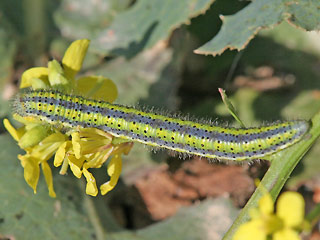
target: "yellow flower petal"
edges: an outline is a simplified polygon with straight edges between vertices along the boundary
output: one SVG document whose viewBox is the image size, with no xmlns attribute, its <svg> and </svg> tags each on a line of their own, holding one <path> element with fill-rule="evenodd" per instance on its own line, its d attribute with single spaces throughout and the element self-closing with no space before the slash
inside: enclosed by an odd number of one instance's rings
<svg viewBox="0 0 320 240">
<path fill-rule="evenodd" d="M 122 167 L 122 162 L 121 155 L 117 155 L 119 154 L 116 155 L 111 158 L 109 165 L 108 163 L 107 171 L 109 176 L 113 176 L 115 173 L 116 172 L 121 173 Z"/>
<path fill-rule="evenodd" d="M 43 79 L 37 78 L 32 78 L 31 81 L 32 89 L 45 89 L 49 87 L 50 87 L 49 81 L 48 80 L 44 81 Z"/>
<path fill-rule="evenodd" d="M 77 159 L 74 155 L 70 155 L 68 156 L 69 164 L 70 168 L 73 173 L 77 178 L 81 178 L 82 173 L 81 169 L 84 161 L 85 159 L 83 157 L 78 159 L 78 157 Z"/>
<path fill-rule="evenodd" d="M 45 138 L 41 143 L 42 144 L 51 144 L 57 142 L 61 142 L 61 143 L 68 139 L 67 136 L 59 132 L 55 132 L 57 133 L 54 133 Z"/>
<path fill-rule="evenodd" d="M 116 145 L 116 147 L 113 153 L 114 154 L 123 154 L 127 155 L 129 153 L 133 146 L 133 142 L 124 142 L 118 145 Z M 112 140 L 112 144 L 114 144 L 113 142 Z M 115 137 L 114 139 L 116 139 Z"/>
<path fill-rule="evenodd" d="M 74 78 L 74 76 L 78 73 L 82 66 L 83 61 L 87 51 L 90 41 L 87 39 L 80 39 L 82 40 L 77 40 L 72 43 L 67 50 L 62 60 L 62 64 L 64 68 L 67 77 L 70 78 Z"/>
<path fill-rule="evenodd" d="M 100 137 L 107 138 L 111 140 L 112 140 L 112 135 L 106 132 L 96 128 L 84 128 L 79 131 L 80 137 L 91 138 L 95 139 L 97 136 L 98 135 Z"/>
<path fill-rule="evenodd" d="M 59 172 L 59 174 L 64 175 L 66 174 L 69 166 L 69 162 L 68 158 L 64 158 L 63 161 L 61 168 Z"/>
<path fill-rule="evenodd" d="M 109 146 L 112 140 L 112 136 L 109 134 L 105 132 L 98 129 L 92 128 L 88 128 L 90 129 L 81 129 L 79 133 L 80 138 L 80 142 L 77 136 L 75 136 L 75 142 L 79 143 L 80 144 L 81 152 L 83 155 L 95 153 L 102 151 L 107 148 L 108 144 Z M 78 148 L 76 144 L 73 151 L 78 151 Z"/>
<path fill-rule="evenodd" d="M 285 228 L 287 229 L 284 229 L 273 234 L 272 240 L 301 240 L 301 239 L 296 231 L 293 230 L 289 228 Z"/>
<path fill-rule="evenodd" d="M 83 168 L 83 173 L 86 179 L 87 183 L 86 188 L 86 192 L 88 195 L 95 196 L 97 195 L 98 191 L 96 184 L 96 181 L 92 174 L 85 168 Z"/>
<path fill-rule="evenodd" d="M 131 150 L 133 146 L 133 142 L 127 142 L 124 147 L 122 152 L 124 153 L 122 154 L 128 155 Z"/>
<path fill-rule="evenodd" d="M 17 115 L 19 114 L 14 113 L 13 116 L 14 119 L 23 124 L 26 125 L 26 129 L 31 129 L 33 126 L 38 125 L 40 124 L 38 123 L 44 124 L 39 120 L 37 120 L 33 117 L 27 116 L 29 117 L 24 117 Z"/>
<path fill-rule="evenodd" d="M 67 136 L 59 132 L 57 132 L 50 135 L 43 140 L 37 145 L 33 147 L 31 152 L 30 153 L 33 157 L 39 159 L 39 161 L 45 161 L 49 159 L 57 150 L 60 146 L 62 144 L 67 140 Z"/>
<path fill-rule="evenodd" d="M 78 132 L 74 132 L 71 134 L 72 138 L 72 144 L 74 153 L 77 159 L 78 157 L 78 160 L 81 156 L 81 149 L 80 140 L 80 136 Z"/>
<path fill-rule="evenodd" d="M 117 97 L 118 93 L 117 88 L 113 81 L 107 78 L 100 76 L 86 76 L 88 77 L 83 77 L 78 79 L 76 83 L 77 87 L 77 91 L 82 95 L 88 97 L 99 100 L 103 100 L 112 103 Z"/>
<path fill-rule="evenodd" d="M 259 201 L 259 208 L 260 212 L 264 215 L 268 215 L 272 214 L 274 210 L 273 201 L 270 194 L 269 193 L 265 193 L 261 199 Z"/>
<path fill-rule="evenodd" d="M 284 222 L 285 226 L 290 227 L 296 227 L 300 225 L 303 221 L 304 217 L 304 208 L 305 206 L 303 197 L 298 193 L 294 192 L 284 192 L 279 198 L 277 204 L 277 216 L 281 218 Z"/>
<path fill-rule="evenodd" d="M 41 163 L 42 170 L 45 177 L 46 182 L 48 187 L 49 192 L 49 196 L 55 198 L 56 196 L 53 186 L 53 181 L 51 169 L 48 163 L 46 161 Z"/>
<path fill-rule="evenodd" d="M 243 224 L 239 227 L 236 233 L 234 234 L 233 239 L 234 240 L 265 240 L 267 239 L 267 235 L 263 230 L 263 221 L 259 220 L 254 220 Z"/>
<path fill-rule="evenodd" d="M 114 148 L 112 147 L 109 148 L 101 152 L 99 152 L 93 155 L 86 163 L 85 167 L 88 168 L 99 168 L 101 167 L 103 163 L 105 163 L 111 154 Z"/>
<path fill-rule="evenodd" d="M 49 75 L 48 76 L 51 86 L 55 87 L 56 89 L 69 91 L 72 83 L 70 79 L 68 79 L 65 75 L 65 73 L 60 64 L 55 60 L 51 60 L 53 61 L 48 62 Z"/>
<path fill-rule="evenodd" d="M 110 162 L 108 165 L 108 175 L 110 176 L 110 180 L 107 182 L 101 185 L 100 188 L 101 194 L 104 195 L 106 194 L 113 189 L 116 185 L 119 179 L 121 173 L 122 167 L 122 160 L 121 155 L 117 154 L 110 160 Z"/>
<path fill-rule="evenodd" d="M 271 234 L 284 228 L 284 224 L 282 220 L 277 216 L 273 214 L 271 215 L 262 217 L 261 219 L 263 219 L 266 233 L 269 234 Z"/>
<path fill-rule="evenodd" d="M 37 185 L 39 178 L 40 174 L 40 170 L 39 165 L 37 159 L 35 159 L 29 156 L 25 155 L 18 155 L 19 160 L 21 160 L 21 164 L 24 168 L 24 176 L 25 180 L 28 184 L 34 191 L 35 194 L 36 192 Z"/>
<path fill-rule="evenodd" d="M 22 127 L 16 130 L 11 124 L 8 119 L 4 119 L 3 122 L 4 126 L 10 134 L 14 139 L 15 140 L 18 142 L 25 132 L 25 127 Z"/>
<path fill-rule="evenodd" d="M 64 159 L 66 154 L 66 150 L 67 144 L 69 142 L 64 142 L 64 143 L 60 145 L 55 155 L 54 160 L 54 166 L 57 167 L 61 165 Z"/>
<path fill-rule="evenodd" d="M 35 125 L 29 130 L 27 130 L 25 134 L 21 137 L 19 141 L 19 146 L 23 149 L 27 149 L 25 148 L 31 147 L 37 144 L 50 134 L 48 128 L 43 125 Z"/>
<path fill-rule="evenodd" d="M 32 86 L 32 82 L 34 78 L 39 79 L 43 81 L 43 83 L 48 85 L 48 68 L 42 67 L 36 67 L 27 70 L 23 73 L 21 79 L 20 88 L 25 88 L 30 87 Z"/>
</svg>

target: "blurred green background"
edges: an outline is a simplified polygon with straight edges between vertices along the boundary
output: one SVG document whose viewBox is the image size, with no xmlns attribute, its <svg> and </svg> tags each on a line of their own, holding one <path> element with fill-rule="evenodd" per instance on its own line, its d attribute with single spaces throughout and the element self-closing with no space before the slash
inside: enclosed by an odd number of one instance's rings
<svg viewBox="0 0 320 240">
<path fill-rule="evenodd" d="M 162 113 L 172 112 L 213 121 L 223 125 L 237 125 L 223 104 L 217 89 L 224 88 L 247 126 L 253 126 L 281 119 L 310 119 L 320 108 L 320 34 L 313 30 L 320 30 L 320 5 L 315 1 L 289 7 L 281 4 L 278 0 L 250 2 L 233 0 L 152 0 L 92 0 L 0 0 L 0 118 L 11 118 L 9 99 L 18 89 L 21 74 L 28 68 L 36 66 L 46 66 L 48 60 L 53 58 L 60 60 L 69 44 L 76 39 L 87 38 L 92 41 L 80 75 L 93 73 L 111 78 L 117 85 L 119 92 L 117 103 L 158 109 Z M 83 182 L 70 175 L 60 177 L 58 169 L 54 169 L 54 184 L 58 198 L 52 199 L 48 196 L 44 180 L 41 179 L 36 196 L 23 180 L 23 170 L 17 158 L 20 149 L 1 125 L 0 146 L 0 239 L 209 239 L 220 239 L 243 203 L 234 205 L 232 194 L 202 195 L 176 207 L 183 206 L 175 216 L 159 219 L 149 212 L 146 190 L 141 184 L 148 174 L 160 173 L 159 183 L 168 186 L 161 174 L 165 174 L 171 184 L 176 179 L 174 174 L 188 162 L 163 151 L 155 152 L 137 143 L 124 161 L 122 180 L 113 192 L 106 196 L 94 198 L 85 195 Z M 287 187 L 294 190 L 304 188 L 305 192 L 314 194 L 319 187 L 320 147 L 317 143 L 301 162 L 288 182 Z M 238 167 L 249 176 L 261 176 L 265 170 L 264 163 L 258 163 L 255 170 L 249 169 L 246 164 Z M 101 168 L 94 172 L 98 182 L 106 181 L 106 169 Z M 202 167 L 212 169 L 223 166 L 230 169 L 235 166 L 212 163 Z M 208 184 L 195 178 L 196 188 Z M 163 202 L 162 209 L 170 208 L 170 202 Z M 246 199 L 252 188 L 241 196 Z M 162 202 L 161 196 L 154 201 Z M 232 174 L 227 179 L 232 182 Z M 226 50 L 227 48 L 244 50 Z M 155 189 L 158 183 L 154 179 Z"/>
</svg>

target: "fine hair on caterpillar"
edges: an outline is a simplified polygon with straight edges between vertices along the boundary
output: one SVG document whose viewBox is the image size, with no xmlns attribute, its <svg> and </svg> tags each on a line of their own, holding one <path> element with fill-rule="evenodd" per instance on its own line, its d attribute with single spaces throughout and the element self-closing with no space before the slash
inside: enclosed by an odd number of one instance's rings
<svg viewBox="0 0 320 240">
<path fill-rule="evenodd" d="M 218 125 L 202 123 L 182 118 L 165 116 L 157 113 L 139 110 L 134 108 L 81 97 L 50 90 L 31 90 L 19 92 L 14 99 L 14 113 L 22 117 L 32 119 L 46 123 L 60 129 L 69 129 L 78 127 L 87 128 L 98 128 L 112 135 L 129 141 L 138 142 L 154 147 L 164 148 L 188 155 L 195 155 L 211 159 L 232 160 L 237 161 L 258 159 L 271 155 L 296 143 L 301 140 L 309 128 L 309 122 L 302 120 L 279 122 L 258 127 L 246 128 L 223 127 Z"/>
</svg>

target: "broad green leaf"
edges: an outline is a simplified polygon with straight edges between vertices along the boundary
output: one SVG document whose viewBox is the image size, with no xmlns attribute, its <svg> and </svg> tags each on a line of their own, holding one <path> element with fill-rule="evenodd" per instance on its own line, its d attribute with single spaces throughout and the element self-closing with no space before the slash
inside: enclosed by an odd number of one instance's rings
<svg viewBox="0 0 320 240">
<path fill-rule="evenodd" d="M 214 0 L 182 0 L 178 1 L 172 0 L 155 0 L 151 1 L 147 0 L 139 0 L 127 11 L 116 16 L 111 26 L 102 31 L 92 43 L 92 47 L 98 51 L 104 53 L 111 53 L 119 55 L 132 56 L 143 49 L 150 48 L 159 40 L 167 39 L 172 31 L 181 25 L 190 23 L 190 18 L 194 17 L 205 12 Z"/>
<path fill-rule="evenodd" d="M 314 55 L 320 56 L 320 44 L 319 40 L 320 34 L 318 31 L 312 31 L 310 32 L 302 31 L 291 24 L 285 21 L 284 21 L 275 28 L 271 29 L 262 30 L 259 34 L 259 36 L 264 36 L 269 38 L 289 49 L 299 50 L 309 54 Z"/>
<path fill-rule="evenodd" d="M 55 21 L 60 28 L 64 36 L 74 39 L 87 38 L 91 39 L 94 34 L 101 31 L 105 28 L 109 26 L 113 19 L 116 14 L 126 9 L 129 5 L 131 1 L 129 0 L 118 0 L 98 1 L 76 0 L 62 0 L 60 6 L 55 13 L 54 16 Z"/>
<path fill-rule="evenodd" d="M 308 31 L 316 30 L 320 30 L 320 2 L 317 0 L 310 0 L 306 1 L 304 0 L 301 0 L 297 1 L 293 1 L 295 2 L 287 1 L 288 11 L 291 15 L 289 21 L 295 25 L 304 29 Z"/>
<path fill-rule="evenodd" d="M 38 186 L 38 193 L 35 195 L 23 178 L 23 170 L 17 157 L 17 154 L 21 153 L 16 144 L 8 134 L 2 134 L 0 137 L 0 144 L 2 149 L 0 152 L 0 160 L 1 164 L 0 173 L 0 197 L 1 201 L 0 210 L 0 232 L 2 238 L 9 238 L 29 240 L 34 239 L 93 239 L 94 230 L 90 225 L 87 217 L 82 211 L 80 207 L 82 201 L 67 199 L 71 191 L 66 188 L 70 183 L 66 183 L 62 184 L 60 176 L 54 175 L 54 182 L 57 192 L 57 198 L 53 199 L 49 197 L 43 178 L 40 179 L 40 186 Z M 58 185 L 66 187 L 64 189 L 59 188 Z M 66 180 L 66 176 L 62 177 Z"/>
<path fill-rule="evenodd" d="M 111 234 L 111 240 L 118 240 L 126 239 L 131 240 L 150 240 L 148 239 L 159 240 L 220 240 L 236 215 L 237 211 L 231 202 L 224 198 L 213 199 L 207 200 L 189 207 L 182 207 L 176 215 L 168 219 L 140 230 L 133 234 L 128 232 Z"/>
<path fill-rule="evenodd" d="M 297 0 L 299 1 L 281 0 L 257 0 L 259 1 L 254 1 L 240 11 L 233 15 L 221 17 L 223 24 L 219 33 L 211 40 L 199 48 L 194 51 L 199 54 L 214 55 L 220 54 L 227 49 L 232 49 L 242 50 L 248 43 L 258 32 L 260 29 L 273 27 L 284 20 L 288 20 L 299 27 L 309 30 L 319 30 L 320 28 L 319 21 L 320 23 L 320 2 L 316 0 L 311 1 Z"/>
</svg>

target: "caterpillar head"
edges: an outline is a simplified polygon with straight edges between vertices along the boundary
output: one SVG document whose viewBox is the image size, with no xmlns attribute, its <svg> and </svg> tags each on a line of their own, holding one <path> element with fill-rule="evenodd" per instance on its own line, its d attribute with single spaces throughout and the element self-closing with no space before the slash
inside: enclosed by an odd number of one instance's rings
<svg viewBox="0 0 320 240">
<path fill-rule="evenodd" d="M 41 122 L 41 121 L 34 112 L 35 108 L 35 102 L 31 95 L 31 92 L 25 91 L 21 91 L 14 96 L 12 100 L 13 115 L 15 119 L 21 122 L 26 122 L 24 121 L 33 122 Z"/>
</svg>

